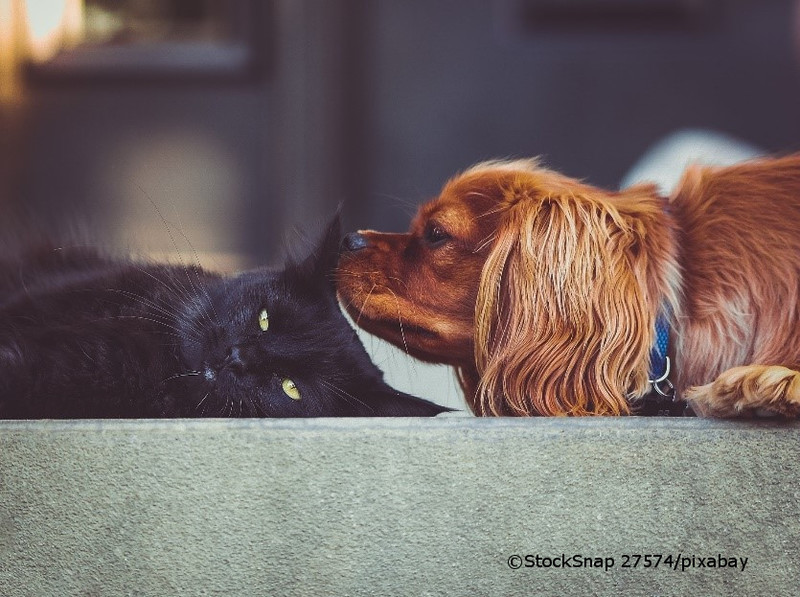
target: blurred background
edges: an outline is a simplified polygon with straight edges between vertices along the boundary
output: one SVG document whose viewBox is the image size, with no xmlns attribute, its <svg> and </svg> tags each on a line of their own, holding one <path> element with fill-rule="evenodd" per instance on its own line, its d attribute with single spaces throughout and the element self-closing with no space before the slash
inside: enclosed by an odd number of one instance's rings
<svg viewBox="0 0 800 597">
<path fill-rule="evenodd" d="M 275 262 L 298 228 L 313 234 L 343 200 L 345 229 L 404 230 L 417 204 L 433 196 L 447 177 L 485 158 L 541 155 L 549 166 L 598 185 L 616 187 L 647 150 L 672 133 L 688 129 L 710 131 L 754 151 L 784 153 L 800 149 L 800 7 L 790 0 L 0 0 L 0 219 L 19 212 L 54 225 L 76 219 L 91 219 L 99 240 L 159 254 L 175 251 L 162 219 L 188 237 L 206 263 L 226 269 Z M 395 356 L 380 359 L 403 362 L 395 379 L 420 377 L 417 366 Z M 446 392 L 456 392 L 449 372 Z"/>
</svg>

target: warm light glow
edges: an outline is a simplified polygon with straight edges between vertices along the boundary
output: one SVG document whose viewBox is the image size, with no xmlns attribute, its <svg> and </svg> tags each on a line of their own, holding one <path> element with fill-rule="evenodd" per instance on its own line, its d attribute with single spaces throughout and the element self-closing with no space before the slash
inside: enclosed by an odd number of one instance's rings
<svg viewBox="0 0 800 597">
<path fill-rule="evenodd" d="M 29 61 L 43 62 L 48 60 L 61 50 L 74 47 L 82 41 L 84 27 L 83 22 L 84 0 L 0 0 L 0 101 L 18 101 L 22 94 L 22 66 Z"/>
<path fill-rule="evenodd" d="M 25 0 L 26 8 L 29 42 L 29 55 L 32 60 L 39 62 L 48 60 L 61 50 L 72 46 L 79 42 L 82 34 L 83 24 L 83 0 Z"/>
<path fill-rule="evenodd" d="M 26 45 L 24 41 L 26 28 L 24 18 L 22 0 L 0 0 L 0 101 L 17 101 L 20 95 L 20 78 L 19 74 L 20 66 L 26 55 Z"/>
<path fill-rule="evenodd" d="M 65 2 L 62 0 L 28 0 L 26 4 L 29 26 L 29 31 L 34 42 L 40 42 L 58 31 L 65 12 Z"/>
</svg>

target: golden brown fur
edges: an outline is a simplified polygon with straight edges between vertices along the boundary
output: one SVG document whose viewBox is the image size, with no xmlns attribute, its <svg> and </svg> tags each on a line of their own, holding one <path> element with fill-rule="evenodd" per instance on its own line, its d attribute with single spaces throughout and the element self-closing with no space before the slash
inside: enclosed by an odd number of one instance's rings
<svg viewBox="0 0 800 597">
<path fill-rule="evenodd" d="M 794 156 L 718 169 L 693 167 L 686 172 L 677 192 L 667 200 L 658 195 L 654 186 L 642 185 L 620 192 L 604 191 L 539 166 L 534 160 L 482 163 L 448 181 L 437 198 L 421 207 L 407 234 L 360 233 L 361 244 L 341 256 L 338 279 L 341 299 L 359 325 L 407 350 L 412 356 L 457 367 L 466 399 L 477 415 L 618 415 L 631 413 L 631 405 L 648 391 L 649 352 L 654 340 L 654 322 L 661 311 L 670 317 L 674 384 L 701 414 L 721 416 L 745 415 L 763 409 L 795 417 L 800 407 L 800 156 Z"/>
</svg>

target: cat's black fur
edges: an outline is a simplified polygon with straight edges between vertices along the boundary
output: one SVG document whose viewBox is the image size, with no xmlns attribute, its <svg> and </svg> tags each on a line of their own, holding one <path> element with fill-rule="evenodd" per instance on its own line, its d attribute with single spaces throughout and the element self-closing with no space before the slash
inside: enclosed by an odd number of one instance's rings
<svg viewBox="0 0 800 597">
<path fill-rule="evenodd" d="M 448 409 L 389 388 L 338 307 L 331 279 L 337 260 L 340 234 L 338 218 L 329 227 L 319 247 L 301 263 L 290 263 L 281 271 L 260 269 L 227 278 L 196 268 L 111 259 L 89 248 L 38 249 L 14 258 L 0 257 L 0 418 L 137 418 L 182 417 L 433 416 Z M 269 330 L 259 328 L 259 312 L 268 309 Z M 300 397 L 294 400 L 284 388 L 293 381 Z"/>
</svg>

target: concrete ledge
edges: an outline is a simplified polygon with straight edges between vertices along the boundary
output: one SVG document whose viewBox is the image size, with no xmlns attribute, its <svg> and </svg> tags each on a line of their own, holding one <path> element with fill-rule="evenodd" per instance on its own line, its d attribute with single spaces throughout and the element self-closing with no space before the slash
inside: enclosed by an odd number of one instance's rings
<svg viewBox="0 0 800 597">
<path fill-rule="evenodd" d="M 439 418 L 431 420 L 383 419 L 43 422 L 0 422 L 0 596 L 197 595 L 689 595 L 796 595 L 800 573 L 800 424 L 657 419 L 497 419 Z M 562 554 L 615 559 L 613 568 L 525 568 L 537 555 L 560 559 Z M 671 566 L 624 568 L 625 554 L 672 554 L 674 560 L 695 555 L 695 567 Z M 699 559 L 748 558 L 746 568 L 698 569 Z"/>
</svg>

